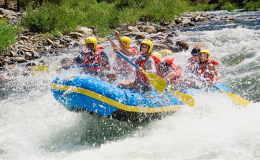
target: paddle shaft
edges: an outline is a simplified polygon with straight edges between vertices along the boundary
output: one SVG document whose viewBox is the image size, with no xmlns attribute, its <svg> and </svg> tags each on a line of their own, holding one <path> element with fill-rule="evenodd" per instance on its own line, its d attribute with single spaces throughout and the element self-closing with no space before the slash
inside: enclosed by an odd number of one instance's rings
<svg viewBox="0 0 260 160">
<path fill-rule="evenodd" d="M 116 52 L 123 58 L 130 63 L 135 67 L 138 69 L 139 67 L 131 61 L 124 55 L 119 51 L 117 50 Z"/>
</svg>

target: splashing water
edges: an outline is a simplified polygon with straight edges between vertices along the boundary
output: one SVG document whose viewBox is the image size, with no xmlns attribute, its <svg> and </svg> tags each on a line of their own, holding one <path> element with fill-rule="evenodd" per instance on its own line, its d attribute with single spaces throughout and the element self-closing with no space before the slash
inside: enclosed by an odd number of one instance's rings
<svg viewBox="0 0 260 160">
<path fill-rule="evenodd" d="M 181 32 L 179 37 L 173 38 L 173 40 L 185 40 L 191 44 L 202 43 L 210 50 L 212 59 L 217 59 L 220 63 L 218 69 L 222 76 L 220 82 L 229 86 L 233 93 L 251 101 L 251 103 L 245 108 L 237 105 L 224 94 L 205 93 L 194 95 L 195 104 L 193 108 L 186 106 L 176 113 L 161 120 L 144 123 L 133 123 L 123 122 L 87 113 L 77 113 L 68 111 L 58 102 L 53 98 L 50 87 L 53 79 L 59 74 L 55 71 L 48 74 L 39 74 L 32 76 L 13 78 L 0 81 L 0 159 L 94 159 L 164 159 L 260 159 L 260 130 L 258 126 L 260 122 L 259 86 L 260 58 L 259 46 L 260 39 L 259 18 L 255 26 L 241 26 L 238 22 L 233 24 L 238 26 L 234 28 L 222 27 L 229 25 L 221 23 L 214 26 L 209 22 L 208 26 L 219 28 L 214 30 L 202 30 Z M 78 50 L 69 50 L 61 56 L 52 57 L 50 67 L 58 67 L 59 60 L 65 57 L 72 58 L 78 54 Z M 187 51 L 173 54 L 176 64 L 182 65 L 189 58 L 192 47 Z M 112 63 L 115 55 L 107 42 L 103 42 L 106 51 Z M 242 17 L 247 13 L 227 13 L 235 16 Z M 223 13 L 212 12 L 218 16 Z M 70 72 L 78 72 L 78 69 L 74 69 Z M 249 12 L 253 14 L 259 14 L 260 12 Z"/>
</svg>

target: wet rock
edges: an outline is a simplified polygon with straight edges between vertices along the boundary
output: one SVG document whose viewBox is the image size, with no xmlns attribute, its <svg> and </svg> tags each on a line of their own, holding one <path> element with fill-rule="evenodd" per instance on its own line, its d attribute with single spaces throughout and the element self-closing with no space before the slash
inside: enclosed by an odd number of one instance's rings
<svg viewBox="0 0 260 160">
<path fill-rule="evenodd" d="M 190 25 L 188 26 L 195 26 L 195 23 L 191 22 L 187 23 Z"/>
<path fill-rule="evenodd" d="M 168 45 L 168 46 L 173 53 L 181 52 L 183 49 L 179 46 L 172 45 Z"/>
<path fill-rule="evenodd" d="M 71 38 L 78 39 L 81 37 L 82 39 L 84 37 L 83 34 L 76 32 L 70 32 L 69 35 Z"/>
<path fill-rule="evenodd" d="M 170 44 L 174 44 L 172 40 L 167 38 L 165 38 L 162 42 L 162 44 L 164 44 L 168 46 Z"/>
<path fill-rule="evenodd" d="M 134 37 L 138 35 L 142 35 L 143 34 L 144 35 L 148 33 L 145 32 L 129 32 L 122 34 L 123 36 Z"/>
<path fill-rule="evenodd" d="M 177 40 L 176 45 L 179 46 L 184 50 L 188 50 L 189 48 L 189 46 L 186 42 L 182 41 L 178 41 Z"/>
<path fill-rule="evenodd" d="M 159 51 L 165 49 L 169 49 L 169 47 L 167 45 L 163 44 L 154 44 L 153 46 L 154 50 L 153 48 L 154 51 Z"/>
<path fill-rule="evenodd" d="M 25 59 L 31 60 L 32 58 L 33 60 L 33 56 L 31 52 L 25 52 Z"/>
<path fill-rule="evenodd" d="M 23 40 L 29 40 L 29 37 L 27 36 L 21 36 L 20 39 Z"/>
<path fill-rule="evenodd" d="M 10 51 L 10 57 L 18 57 L 18 53 L 14 51 Z"/>
<path fill-rule="evenodd" d="M 22 63 L 27 62 L 27 60 L 23 57 L 15 57 L 14 60 L 15 62 Z"/>
<path fill-rule="evenodd" d="M 13 11 L 1 8 L 0 9 L 0 15 L 8 16 L 6 15 L 8 15 L 17 17 L 17 13 Z"/>
<path fill-rule="evenodd" d="M 208 20 L 204 17 L 198 16 L 191 19 L 191 20 L 195 22 L 201 22 L 206 21 Z"/>
<path fill-rule="evenodd" d="M 139 26 L 138 29 L 142 32 L 155 33 L 157 32 L 153 26 Z"/>
<path fill-rule="evenodd" d="M 82 28 L 77 29 L 77 33 L 78 32 L 84 35 L 85 36 L 91 36 L 93 33 L 93 29 L 85 27 L 80 27 Z M 78 39 L 77 37 L 76 39 Z"/>
<path fill-rule="evenodd" d="M 256 16 L 252 16 L 247 19 L 257 19 L 257 17 Z"/>
<path fill-rule="evenodd" d="M 46 38 L 47 44 L 48 45 L 53 45 L 53 41 L 48 38 Z"/>
<path fill-rule="evenodd" d="M 140 32 L 137 27 L 128 26 L 127 30 L 131 32 Z"/>
<path fill-rule="evenodd" d="M 142 39 L 143 39 L 143 36 L 141 35 L 136 35 L 135 38 L 135 40 Z"/>
<path fill-rule="evenodd" d="M 32 53 L 33 59 L 35 59 L 40 58 L 40 54 L 34 50 L 30 50 L 32 51 L 28 51 Z"/>
<path fill-rule="evenodd" d="M 24 54 L 26 53 L 22 50 L 17 50 L 17 53 L 19 57 L 26 55 Z"/>
<path fill-rule="evenodd" d="M 8 58 L 10 57 L 5 57 L 7 58 L 4 58 L 2 62 L 4 63 L 2 64 L 6 64 L 7 63 L 9 65 L 14 63 Z"/>
</svg>

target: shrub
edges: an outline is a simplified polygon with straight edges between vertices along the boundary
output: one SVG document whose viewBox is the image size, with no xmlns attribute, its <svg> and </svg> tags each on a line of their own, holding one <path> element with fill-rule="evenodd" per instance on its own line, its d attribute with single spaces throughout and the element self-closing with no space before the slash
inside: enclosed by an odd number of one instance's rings
<svg viewBox="0 0 260 160">
<path fill-rule="evenodd" d="M 0 36 L 1 34 L 0 39 L 0 51 L 2 51 L 8 48 L 9 46 L 10 45 L 16 42 L 15 35 L 16 37 L 16 32 L 13 26 L 9 24 L 1 22 L 0 23 Z"/>
<path fill-rule="evenodd" d="M 229 3 L 225 3 L 221 8 L 221 10 L 225 10 L 232 11 L 236 9 L 237 7 L 233 4 Z"/>
<path fill-rule="evenodd" d="M 27 13 L 22 22 L 22 23 L 25 27 L 29 28 L 29 30 L 34 32 L 43 33 L 55 31 L 60 31 L 63 33 L 68 33 L 76 29 L 78 22 L 82 19 L 83 15 L 84 14 L 77 9 L 73 9 L 69 7 L 65 6 L 59 6 L 55 4 L 48 4 L 40 7 L 36 10 L 33 10 L 32 6 L 27 7 Z"/>
<path fill-rule="evenodd" d="M 260 7 L 260 2 L 259 1 L 257 2 L 249 1 L 251 2 L 246 3 L 244 7 L 243 8 L 248 11 L 257 11 Z"/>
<path fill-rule="evenodd" d="M 214 10 L 217 6 L 219 4 L 203 4 L 197 3 L 197 4 L 189 9 L 192 11 L 209 11 Z"/>
</svg>

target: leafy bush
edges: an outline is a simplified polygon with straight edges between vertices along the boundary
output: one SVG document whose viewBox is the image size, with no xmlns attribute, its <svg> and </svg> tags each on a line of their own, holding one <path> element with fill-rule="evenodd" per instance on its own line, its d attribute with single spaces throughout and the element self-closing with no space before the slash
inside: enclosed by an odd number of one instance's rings
<svg viewBox="0 0 260 160">
<path fill-rule="evenodd" d="M 192 11 L 211 11 L 215 9 L 218 5 L 219 4 L 203 4 L 197 3 L 197 4 L 189 9 Z"/>
<path fill-rule="evenodd" d="M 36 10 L 33 10 L 32 6 L 27 7 L 27 13 L 22 22 L 22 23 L 25 27 L 29 28 L 29 30 L 34 32 L 43 33 L 54 31 L 60 31 L 63 33 L 68 33 L 71 31 L 75 30 L 77 26 L 79 21 L 82 19 L 83 15 L 84 14 L 77 9 L 73 9 L 69 7 L 65 6 L 59 6 L 55 4 L 48 4 L 40 7 Z"/>
<path fill-rule="evenodd" d="M 58 33 L 58 31 L 65 34 L 70 32 L 76 30 L 78 25 L 83 26 L 91 27 L 95 27 L 102 37 L 103 36 L 110 34 L 114 29 L 122 24 L 127 22 L 131 24 L 137 21 L 140 16 L 144 16 L 148 18 L 148 20 L 155 21 L 163 20 L 172 21 L 175 15 L 178 15 L 183 12 L 187 10 L 188 2 L 181 0 L 115 0 L 114 3 L 110 3 L 102 2 L 98 3 L 94 0 L 76 0 L 62 0 L 57 4 L 53 3 L 43 4 L 35 9 L 35 4 L 30 4 L 27 8 L 27 13 L 22 22 L 23 25 L 31 31 L 41 33 Z"/>
<path fill-rule="evenodd" d="M 221 8 L 221 10 L 225 10 L 232 11 L 236 9 L 237 7 L 233 4 L 229 3 L 225 3 Z"/>
<path fill-rule="evenodd" d="M 248 11 L 257 11 L 260 7 L 260 2 L 259 1 L 257 2 L 249 1 L 251 2 L 246 3 L 244 7 L 243 8 Z"/>
<path fill-rule="evenodd" d="M 16 42 L 15 35 L 16 37 L 16 32 L 12 25 L 6 23 L 0 22 L 0 36 L 1 34 L 0 39 L 0 51 L 2 51 L 6 49 L 7 49 L 8 46 Z"/>
</svg>

